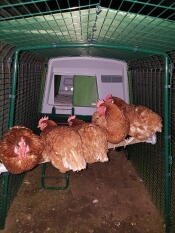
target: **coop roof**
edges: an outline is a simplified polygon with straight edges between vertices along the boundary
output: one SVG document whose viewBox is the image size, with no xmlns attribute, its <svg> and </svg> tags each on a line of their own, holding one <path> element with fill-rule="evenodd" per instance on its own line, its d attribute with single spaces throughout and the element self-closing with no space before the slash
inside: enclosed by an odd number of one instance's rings
<svg viewBox="0 0 175 233">
<path fill-rule="evenodd" d="M 40 0 L 30 1 L 14 0 L 15 1 L 5 0 L 0 2 L 0 40 L 18 48 L 25 48 L 30 49 L 36 47 L 36 52 L 47 57 L 70 56 L 80 56 L 84 55 L 110 57 L 129 60 L 145 56 L 145 51 L 149 51 L 149 54 L 154 54 L 154 51 L 163 52 L 171 51 L 175 50 L 175 4 L 174 0 L 99 0 L 63 0 Z M 117 50 L 110 49 L 116 46 Z M 51 44 L 53 48 L 47 47 Z M 57 49 L 55 45 L 60 45 Z M 132 48 L 130 51 L 126 48 Z"/>
</svg>

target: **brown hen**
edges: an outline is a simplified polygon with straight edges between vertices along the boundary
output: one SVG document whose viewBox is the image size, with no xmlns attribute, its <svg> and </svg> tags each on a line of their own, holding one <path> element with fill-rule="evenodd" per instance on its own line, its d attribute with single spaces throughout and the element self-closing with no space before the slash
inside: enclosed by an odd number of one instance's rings
<svg viewBox="0 0 175 233">
<path fill-rule="evenodd" d="M 113 96 L 110 94 L 106 96 L 105 101 L 107 102 L 116 104 L 121 110 L 125 110 L 131 106 L 132 105 L 127 104 L 124 100 L 118 97 Z"/>
<path fill-rule="evenodd" d="M 90 123 L 86 123 L 85 121 L 77 119 L 76 117 L 72 116 L 68 118 L 68 124 L 71 125 L 74 130 L 80 135 L 82 142 L 83 154 L 86 162 L 89 163 L 100 162 L 104 162 L 108 161 L 107 152 L 107 138 L 106 133 L 103 129 L 99 127 L 94 124 Z"/>
<path fill-rule="evenodd" d="M 9 172 L 16 174 L 22 173 L 31 169 L 37 165 L 41 160 L 43 148 L 43 145 L 41 140 L 39 136 L 35 135 L 31 130 L 25 127 L 21 126 L 15 126 L 11 128 L 4 135 L 2 140 L 0 142 L 0 159 L 3 163 Z"/>
<path fill-rule="evenodd" d="M 118 106 L 114 104 L 106 102 L 100 100 L 100 101 L 97 102 L 97 111 L 93 114 L 92 118 L 92 122 L 102 128 L 106 130 L 107 136 L 107 141 L 111 143 L 118 143 L 122 141 L 128 135 L 129 129 L 129 124 L 128 120 Z"/>
<path fill-rule="evenodd" d="M 144 106 L 140 105 L 138 106 L 125 103 L 122 99 L 108 95 L 106 98 L 106 101 L 115 103 L 123 112 L 128 119 L 130 124 L 130 129 L 128 134 L 132 137 L 126 141 L 128 145 L 129 144 L 134 140 L 146 141 L 149 138 L 153 136 L 157 132 L 161 132 L 162 130 L 162 119 L 158 114 L 154 112 L 150 109 Z"/>
<path fill-rule="evenodd" d="M 41 137 L 45 145 L 43 153 L 43 162 L 51 162 L 53 166 L 57 168 L 60 172 L 65 173 L 65 172 L 70 170 L 75 171 L 79 171 L 86 168 L 86 163 L 83 156 L 82 142 L 80 137 L 79 134 L 69 127 L 65 126 L 57 126 L 56 122 L 54 127 L 53 124 L 48 124 L 47 126 L 47 120 L 50 122 L 51 121 L 47 119 L 46 118 L 42 118 L 39 122 L 38 126 L 41 130 L 42 128 Z M 44 125 L 43 127 L 42 123 L 43 121 Z"/>
<path fill-rule="evenodd" d="M 70 116 L 67 121 L 69 126 L 76 127 L 76 126 L 80 127 L 82 124 L 87 123 L 85 121 L 80 119 L 76 118 L 76 116 Z"/>
</svg>

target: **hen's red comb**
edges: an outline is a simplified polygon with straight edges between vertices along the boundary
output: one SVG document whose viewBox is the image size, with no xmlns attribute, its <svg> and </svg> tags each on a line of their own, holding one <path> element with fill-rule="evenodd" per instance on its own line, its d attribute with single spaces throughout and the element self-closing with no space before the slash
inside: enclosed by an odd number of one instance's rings
<svg viewBox="0 0 175 233">
<path fill-rule="evenodd" d="M 76 118 L 76 116 L 70 116 L 67 121 L 70 127 L 72 125 L 72 121 L 70 121 Z"/>
<path fill-rule="evenodd" d="M 76 116 L 70 116 L 67 121 L 70 122 L 71 120 L 76 118 Z"/>
<path fill-rule="evenodd" d="M 99 99 L 96 104 L 96 107 L 99 108 L 101 104 L 105 103 L 104 102 L 104 100 L 101 100 Z"/>
<path fill-rule="evenodd" d="M 45 116 L 46 117 L 42 117 L 39 121 L 38 124 L 38 128 L 40 128 L 43 123 L 43 121 L 45 121 L 49 119 L 49 118 Z"/>
<path fill-rule="evenodd" d="M 112 94 L 108 94 L 105 98 L 106 101 L 110 100 L 111 98 L 112 100 Z"/>
</svg>

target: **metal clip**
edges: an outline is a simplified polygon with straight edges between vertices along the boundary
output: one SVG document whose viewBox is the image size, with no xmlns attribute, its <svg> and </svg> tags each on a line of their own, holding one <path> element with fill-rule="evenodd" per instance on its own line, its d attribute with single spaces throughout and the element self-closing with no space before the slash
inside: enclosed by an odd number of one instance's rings
<svg viewBox="0 0 175 233">
<path fill-rule="evenodd" d="M 92 28 L 93 33 L 94 32 L 97 31 L 97 28 L 95 24 Z"/>
<path fill-rule="evenodd" d="M 173 63 L 170 63 L 169 66 L 169 73 L 172 74 L 174 69 L 175 68 Z"/>
<path fill-rule="evenodd" d="M 97 5 L 96 8 L 96 14 L 99 15 L 101 13 L 102 9 L 100 5 Z"/>
<path fill-rule="evenodd" d="M 137 52 L 138 50 L 138 46 L 135 46 L 134 48 L 134 52 Z"/>
<path fill-rule="evenodd" d="M 171 88 L 171 85 L 166 85 L 163 87 L 167 88 Z"/>
<path fill-rule="evenodd" d="M 173 158 L 170 154 L 169 159 L 169 176 L 173 175 L 172 174 L 172 168 L 173 162 Z"/>
<path fill-rule="evenodd" d="M 94 38 L 90 38 L 92 39 L 88 39 L 88 42 L 92 43 L 96 43 L 98 41 Z"/>
<path fill-rule="evenodd" d="M 172 156 L 169 156 L 169 164 L 172 165 L 173 161 Z"/>
<path fill-rule="evenodd" d="M 15 95 L 11 95 L 10 93 L 9 98 L 14 99 L 15 99 Z"/>
</svg>

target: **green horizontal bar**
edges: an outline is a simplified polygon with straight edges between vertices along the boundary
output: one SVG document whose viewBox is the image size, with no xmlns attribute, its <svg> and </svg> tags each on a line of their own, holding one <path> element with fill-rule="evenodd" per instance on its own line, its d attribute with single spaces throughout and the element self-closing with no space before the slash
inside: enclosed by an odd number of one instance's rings
<svg viewBox="0 0 175 233">
<path fill-rule="evenodd" d="M 48 11 L 36 13 L 27 14 L 14 16 L 6 17 L 0 17 L 0 21 L 2 21 L 7 20 L 20 18 L 25 17 L 29 17 L 38 16 L 43 15 L 41 16 L 48 14 L 57 13 L 66 11 L 77 10 L 89 7 L 94 7 L 95 5 L 95 7 L 99 4 L 92 4 L 90 5 L 86 5 L 78 7 L 67 8 L 63 9 Z"/>
<path fill-rule="evenodd" d="M 136 15 L 142 16 L 146 18 L 147 17 L 154 19 L 154 18 L 161 19 L 162 19 L 162 20 L 164 19 L 159 17 L 155 17 L 148 15 L 144 14 L 146 15 L 140 13 L 138 14 L 135 13 L 131 11 L 129 12 L 121 10 L 118 12 L 131 15 L 135 15 L 138 16 Z M 170 15 L 165 19 L 164 20 L 166 20 L 170 21 L 168 22 L 173 22 L 174 24 L 174 20 L 168 19 L 171 17 L 175 14 L 175 13 L 173 13 Z M 117 10 L 111 8 L 103 7 L 101 8 L 107 10 L 109 9 L 111 12 L 117 12 Z M 126 0 L 124 1 L 128 1 L 130 0 Z"/>
<path fill-rule="evenodd" d="M 158 8 L 158 7 L 161 8 L 169 10 L 175 10 L 175 8 L 173 7 L 169 7 L 157 4 L 158 5 L 146 2 L 142 2 L 135 0 L 125 0 L 125 1 L 134 3 L 138 3 L 146 6 L 152 6 Z M 175 4 L 174 2 L 173 4 Z"/>
<path fill-rule="evenodd" d="M 167 57 L 168 57 L 167 53 L 162 52 L 153 50 L 142 49 L 137 47 L 133 47 L 118 45 L 113 45 L 101 44 L 83 43 L 76 43 L 74 44 L 54 44 L 42 45 L 32 46 L 20 47 L 16 49 L 17 52 L 29 50 L 47 49 L 54 48 L 72 48 L 87 47 L 104 48 L 114 49 L 129 50 L 135 52 L 141 52 L 145 53 L 161 55 Z"/>
<path fill-rule="evenodd" d="M 48 0 L 35 0 L 37 1 L 32 1 L 20 3 L 11 4 L 3 5 L 0 6 L 0 9 L 5 8 L 17 6 L 25 5 L 29 4 L 33 4 L 43 2 L 50 1 Z"/>
</svg>

